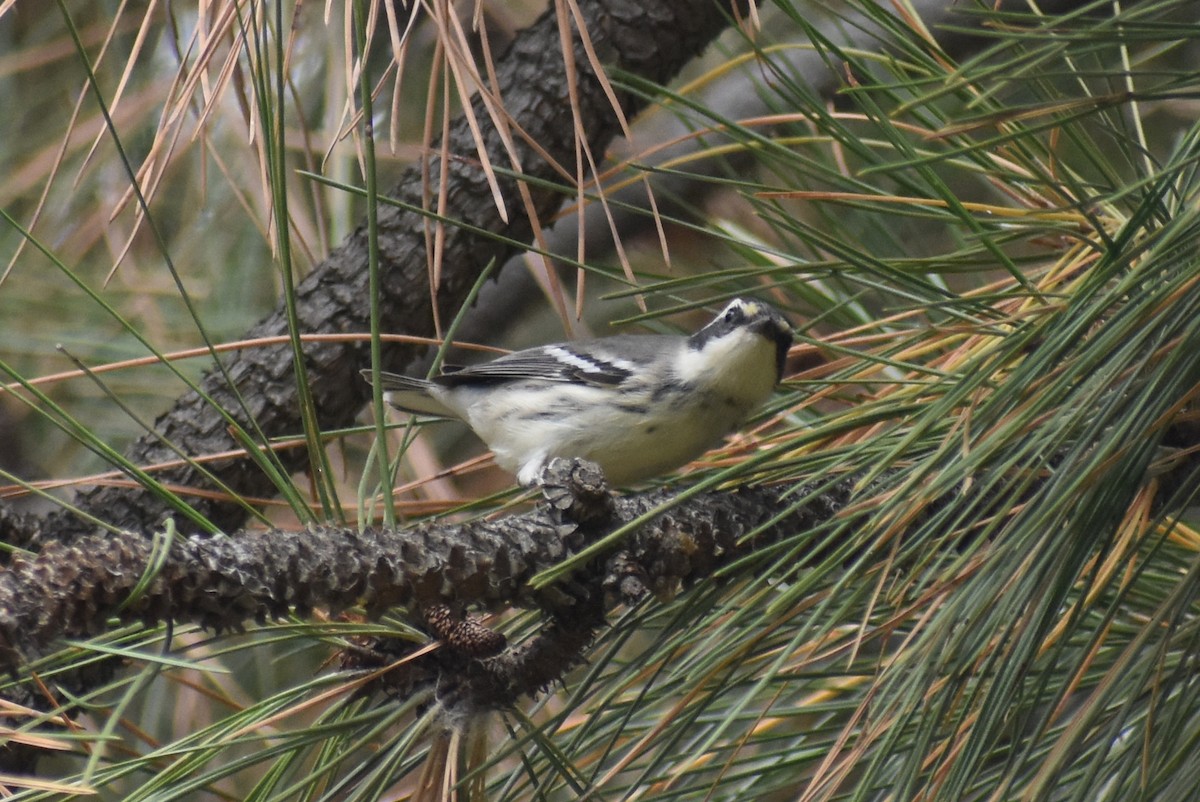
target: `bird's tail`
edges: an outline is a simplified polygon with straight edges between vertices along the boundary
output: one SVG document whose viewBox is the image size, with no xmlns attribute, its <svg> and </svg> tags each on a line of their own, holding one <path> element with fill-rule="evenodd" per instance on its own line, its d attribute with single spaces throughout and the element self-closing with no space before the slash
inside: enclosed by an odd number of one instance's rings
<svg viewBox="0 0 1200 802">
<path fill-rule="evenodd" d="M 453 418 L 458 416 L 435 397 L 431 391 L 434 386 L 430 381 L 387 372 L 381 372 L 380 379 L 386 402 L 397 409 L 414 414 Z M 368 382 L 372 380 L 371 370 L 362 370 L 361 373 Z"/>
</svg>

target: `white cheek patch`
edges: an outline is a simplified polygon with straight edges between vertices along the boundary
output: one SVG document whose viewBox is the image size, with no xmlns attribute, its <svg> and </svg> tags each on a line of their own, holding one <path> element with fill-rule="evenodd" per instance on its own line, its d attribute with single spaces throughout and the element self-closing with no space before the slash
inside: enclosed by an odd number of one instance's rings
<svg viewBox="0 0 1200 802">
<path fill-rule="evenodd" d="M 743 366 L 739 363 L 754 350 L 760 337 L 744 329 L 739 329 L 724 336 L 707 340 L 699 350 L 684 346 L 682 355 L 676 364 L 677 378 L 684 383 L 694 383 L 705 377 L 712 377 L 715 372 L 735 370 Z"/>
</svg>

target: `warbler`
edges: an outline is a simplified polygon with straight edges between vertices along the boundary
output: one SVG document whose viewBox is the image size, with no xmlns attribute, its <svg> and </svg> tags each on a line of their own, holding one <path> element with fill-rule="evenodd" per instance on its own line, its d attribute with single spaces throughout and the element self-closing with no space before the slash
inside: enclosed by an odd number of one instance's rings
<svg viewBox="0 0 1200 802">
<path fill-rule="evenodd" d="M 790 327 L 778 311 L 760 301 L 733 299 L 713 321 L 689 336 L 655 335 L 620 335 L 533 347 L 469 367 L 451 368 L 430 380 L 381 373 L 385 401 L 407 413 L 461 419 L 494 451 L 496 462 L 526 487 L 537 484 L 547 463 L 555 457 L 582 458 L 598 464 L 611 484 L 628 485 L 666 473 L 696 458 L 738 428 L 770 395 L 782 377 L 786 356 L 794 338 Z"/>
</svg>

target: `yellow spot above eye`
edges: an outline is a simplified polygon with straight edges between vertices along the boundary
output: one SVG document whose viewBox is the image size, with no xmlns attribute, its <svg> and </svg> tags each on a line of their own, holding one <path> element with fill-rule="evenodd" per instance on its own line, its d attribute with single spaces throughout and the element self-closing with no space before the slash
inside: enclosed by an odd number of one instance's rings
<svg viewBox="0 0 1200 802">
<path fill-rule="evenodd" d="M 748 316 L 754 316 L 759 314 L 759 304 L 752 302 L 748 302 L 745 306 L 745 311 Z"/>
</svg>

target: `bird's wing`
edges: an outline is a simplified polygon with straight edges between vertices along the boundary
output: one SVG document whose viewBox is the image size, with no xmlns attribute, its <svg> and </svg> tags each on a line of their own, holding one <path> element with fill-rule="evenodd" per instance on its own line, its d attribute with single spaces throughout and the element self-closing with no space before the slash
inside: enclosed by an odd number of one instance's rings
<svg viewBox="0 0 1200 802">
<path fill-rule="evenodd" d="M 446 387 L 528 380 L 551 382 L 583 382 L 595 385 L 618 385 L 630 377 L 646 357 L 655 353 L 650 346 L 659 344 L 647 341 L 674 339 L 667 337 L 621 335 L 612 337 L 537 347 L 512 353 L 488 362 L 456 369 L 448 368 L 446 373 L 433 380 Z M 636 338 L 641 348 L 622 347 L 626 338 Z"/>
</svg>

